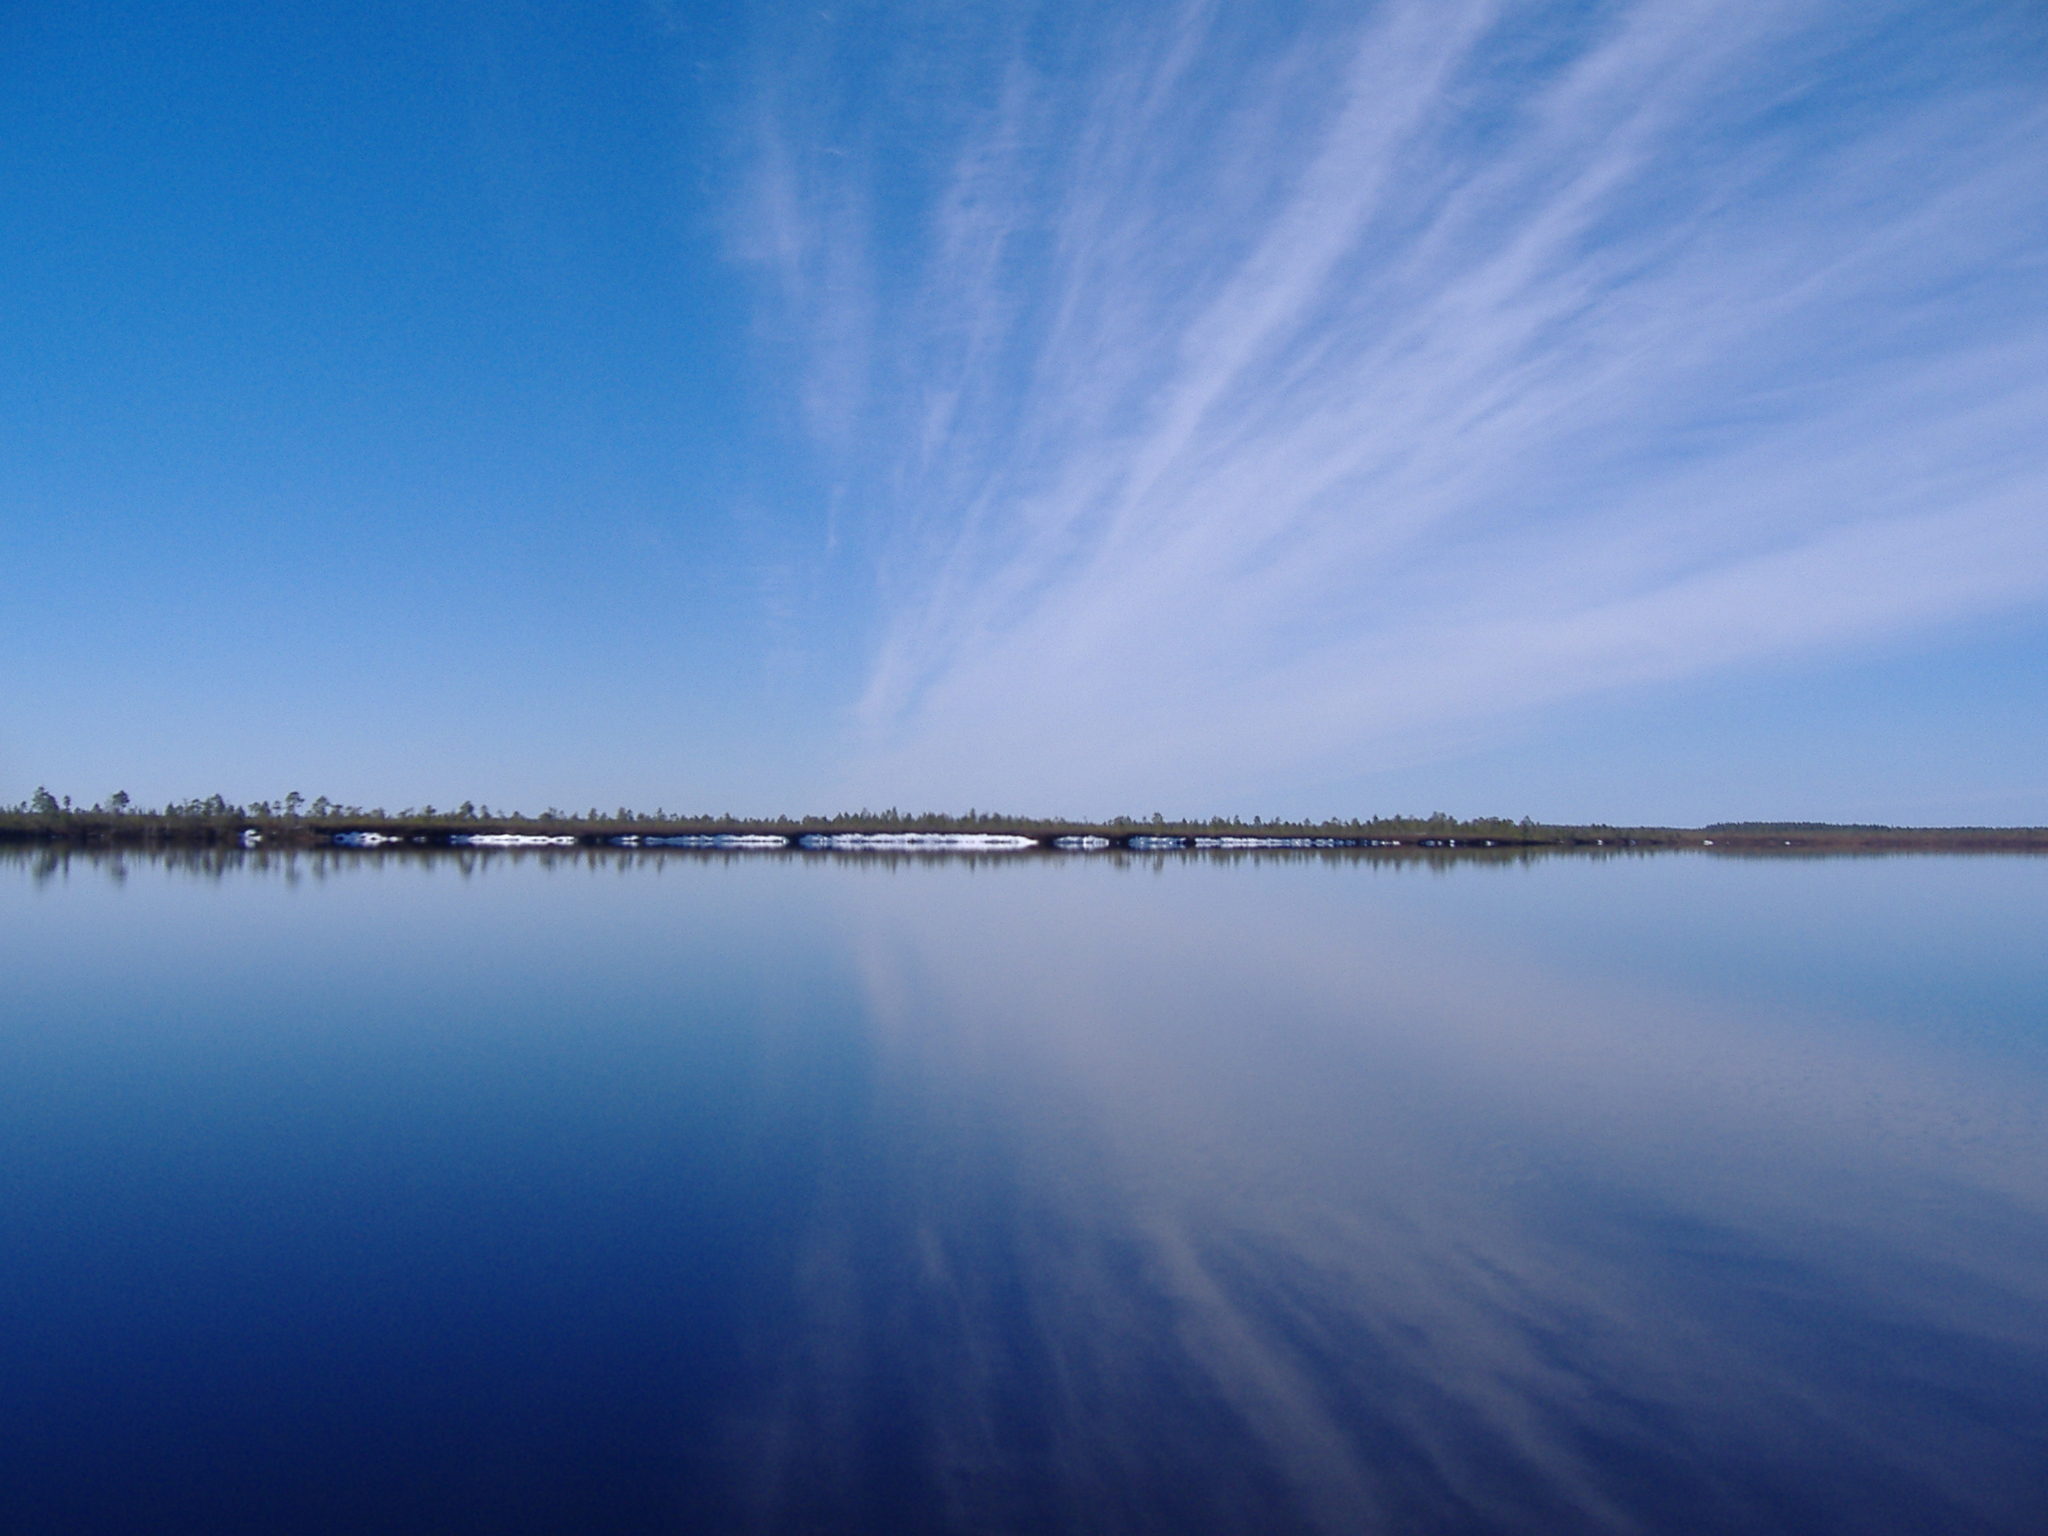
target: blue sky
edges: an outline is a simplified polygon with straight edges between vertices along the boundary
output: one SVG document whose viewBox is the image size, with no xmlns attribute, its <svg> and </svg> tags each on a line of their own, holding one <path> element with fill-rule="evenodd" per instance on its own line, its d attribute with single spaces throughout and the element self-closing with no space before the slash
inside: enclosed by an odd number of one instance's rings
<svg viewBox="0 0 2048 1536">
<path fill-rule="evenodd" d="M 792 810 L 889 803 L 1081 814 L 1355 814 L 1407 810 L 1676 822 L 1733 817 L 2048 823 L 2048 14 L 2033 4 L 1432 4 L 812 6 L 13 7 L 0 22 L 0 550 L 8 708 L 0 723 L 0 797 L 327 794 L 354 801 Z"/>
</svg>

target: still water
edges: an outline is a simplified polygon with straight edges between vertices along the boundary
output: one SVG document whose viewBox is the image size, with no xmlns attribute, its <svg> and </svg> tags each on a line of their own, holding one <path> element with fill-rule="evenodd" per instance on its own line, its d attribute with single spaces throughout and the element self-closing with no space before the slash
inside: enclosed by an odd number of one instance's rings
<svg viewBox="0 0 2048 1536">
<path fill-rule="evenodd" d="M 1353 854 L 908 858 L 682 854 L 51 858 L 0 855 L 0 1524 L 8 1532 L 2043 1532 L 2048 1512 L 2048 859 L 1737 859 L 1698 854 L 1420 865 Z"/>
</svg>

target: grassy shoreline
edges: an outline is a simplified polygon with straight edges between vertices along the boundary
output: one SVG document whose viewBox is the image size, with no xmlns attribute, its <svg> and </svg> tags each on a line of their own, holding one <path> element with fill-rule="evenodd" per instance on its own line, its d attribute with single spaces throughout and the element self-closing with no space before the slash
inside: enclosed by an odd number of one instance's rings
<svg viewBox="0 0 2048 1536">
<path fill-rule="evenodd" d="M 1707 849 L 1723 852 L 2048 852 L 2048 827 L 1907 827 L 1805 823 L 1725 823 L 1693 828 L 1542 824 L 1498 818 L 1392 817 L 1311 823 L 1228 820 L 1175 821 L 1154 817 L 1087 822 L 990 814 L 863 812 L 829 816 L 759 818 L 632 813 L 528 816 L 423 809 L 391 814 L 351 807 L 316 814 L 229 805 L 217 800 L 160 811 L 14 808 L 0 812 L 0 841 L 78 847 L 257 846 L 295 848 L 333 847 L 344 835 L 387 846 L 460 846 L 475 836 L 574 838 L 574 846 L 610 846 L 618 840 L 714 836 L 782 837 L 795 847 L 801 839 L 860 833 L 1025 837 L 1050 848 L 1058 838 L 1101 837 L 1112 847 L 1158 848 L 1162 839 L 1229 839 L 1234 846 L 1284 845 L 1288 839 L 1323 839 L 1323 846 L 1426 849 Z"/>
</svg>

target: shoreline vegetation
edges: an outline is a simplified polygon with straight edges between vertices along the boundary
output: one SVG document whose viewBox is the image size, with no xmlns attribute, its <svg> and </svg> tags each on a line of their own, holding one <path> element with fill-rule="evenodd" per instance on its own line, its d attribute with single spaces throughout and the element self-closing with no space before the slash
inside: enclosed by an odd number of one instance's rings
<svg viewBox="0 0 2048 1536">
<path fill-rule="evenodd" d="M 865 810 L 837 815 L 763 818 L 617 810 L 510 812 L 466 802 L 453 810 L 424 805 L 393 812 L 291 793 L 278 800 L 236 804 L 217 796 L 144 809 L 119 792 L 87 808 L 40 788 L 30 800 L 0 809 L 0 842 L 87 847 L 479 848 L 621 847 L 771 851 L 777 849 L 894 852 L 1029 852 L 1338 849 L 1447 851 L 1705 849 L 1723 853 L 2048 852 L 2048 827 L 1911 827 L 1793 822 L 1736 822 L 1689 828 L 1542 824 L 1528 819 L 1389 816 L 1315 822 L 1228 817 L 1173 821 L 1162 814 L 1083 821 L 968 811 L 963 814 Z"/>
</svg>

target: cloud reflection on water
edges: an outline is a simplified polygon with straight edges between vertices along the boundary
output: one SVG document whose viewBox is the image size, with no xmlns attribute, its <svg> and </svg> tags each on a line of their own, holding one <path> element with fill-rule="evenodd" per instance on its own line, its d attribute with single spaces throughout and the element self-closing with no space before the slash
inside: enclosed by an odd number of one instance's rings
<svg viewBox="0 0 2048 1536">
<path fill-rule="evenodd" d="M 205 858 L 0 856 L 10 963 L 0 1167 L 11 1439 L 0 1507 L 108 1508 L 176 1495 L 282 1515 L 247 1490 L 279 1466 L 327 1518 L 352 1489 L 357 1529 L 392 1527 L 405 1510 L 505 1508 L 507 1528 L 560 1530 L 570 1509 L 613 1527 L 832 1531 L 2023 1530 L 2048 1502 L 2048 1075 L 2036 930 L 2048 864 L 2038 860 L 1728 861 L 1702 857 L 1421 866 L 1359 856 L 969 859 L 604 852 L 302 857 L 260 851 Z M 138 1381 L 159 1383 L 123 1430 L 107 1417 Z"/>
<path fill-rule="evenodd" d="M 862 877 L 842 884 L 876 1057 L 866 1116 L 845 1128 L 808 1242 L 801 1338 L 737 1454 L 755 1459 L 764 1525 L 833 1528 L 830 1511 L 894 1509 L 906 1529 L 1893 1529 L 1928 1520 L 2017 1529 L 2048 1488 L 2038 1462 L 2048 1364 L 2047 1141 L 2038 1093 L 1837 1029 L 1655 992 L 1419 917 L 1387 886 L 1290 873 L 1179 867 L 956 879 Z"/>
</svg>

